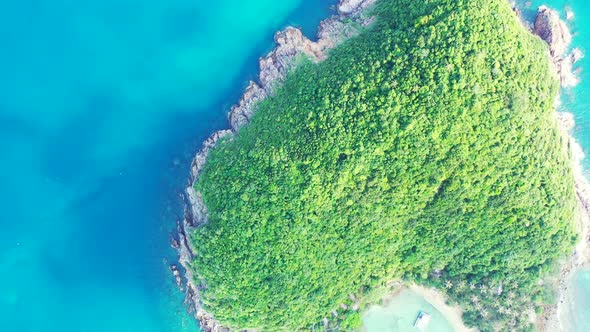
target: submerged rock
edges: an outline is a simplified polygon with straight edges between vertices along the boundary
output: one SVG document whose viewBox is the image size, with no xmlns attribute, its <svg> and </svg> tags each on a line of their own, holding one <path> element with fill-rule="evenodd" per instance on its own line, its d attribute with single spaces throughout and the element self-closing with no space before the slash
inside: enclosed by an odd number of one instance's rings
<svg viewBox="0 0 590 332">
<path fill-rule="evenodd" d="M 181 291 L 184 290 L 183 286 L 182 277 L 181 273 L 178 267 L 174 264 L 173 264 L 169 266 L 169 268 L 173 275 L 175 279 L 175 281 L 177 285 Z"/>
<path fill-rule="evenodd" d="M 565 10 L 566 20 L 571 21 L 575 18 L 575 15 L 571 7 L 567 6 L 566 5 Z"/>
</svg>

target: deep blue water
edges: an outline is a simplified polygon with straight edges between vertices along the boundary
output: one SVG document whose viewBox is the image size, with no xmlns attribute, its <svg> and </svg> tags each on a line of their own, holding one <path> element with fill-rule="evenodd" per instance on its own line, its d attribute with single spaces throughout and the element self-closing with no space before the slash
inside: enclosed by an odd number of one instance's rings
<svg viewBox="0 0 590 332">
<path fill-rule="evenodd" d="M 332 13 L 329 8 L 336 0 L 226 0 L 208 1 L 170 0 L 166 1 L 136 0 L 19 0 L 0 3 L 0 238 L 0 331 L 146 331 L 196 331 L 197 327 L 182 305 L 182 295 L 173 283 L 166 264 L 176 258 L 169 244 L 169 235 L 182 211 L 178 195 L 186 183 L 190 160 L 204 139 L 213 131 L 226 127 L 227 108 L 237 100 L 248 80 L 256 77 L 258 57 L 270 49 L 274 32 L 288 24 L 301 25 L 308 34 L 314 34 L 319 21 Z"/>
</svg>

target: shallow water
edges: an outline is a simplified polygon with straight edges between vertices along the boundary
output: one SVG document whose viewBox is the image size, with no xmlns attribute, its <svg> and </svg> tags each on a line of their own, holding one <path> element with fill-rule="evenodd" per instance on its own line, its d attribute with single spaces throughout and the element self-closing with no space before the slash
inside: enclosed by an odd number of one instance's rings
<svg viewBox="0 0 590 332">
<path fill-rule="evenodd" d="M 196 331 L 197 327 L 182 305 L 182 296 L 172 281 L 166 263 L 176 258 L 169 244 L 169 235 L 182 210 L 178 196 L 186 182 L 190 160 L 204 139 L 215 130 L 225 127 L 228 107 L 237 100 L 248 80 L 256 77 L 258 57 L 270 49 L 274 32 L 289 23 L 301 25 L 308 34 L 314 32 L 320 20 L 331 13 L 329 8 L 336 0 L 238 0 L 198 1 L 95 0 L 77 1 L 22 0 L 0 2 L 0 150 L 2 154 L 0 171 L 0 331 L 90 331 Z"/>
<path fill-rule="evenodd" d="M 413 325 L 417 316 L 420 311 L 426 312 L 432 316 L 430 323 L 425 331 L 428 332 L 452 332 L 453 328 L 440 312 L 438 311 L 420 295 L 410 290 L 405 289 L 389 303 L 384 306 L 373 306 L 362 318 L 365 332 L 414 332 L 419 331 Z"/>
<path fill-rule="evenodd" d="M 567 295 L 568 299 L 568 306 L 565 307 L 562 314 L 562 320 L 565 324 L 564 329 L 569 332 L 585 332 L 590 331 L 590 320 L 587 315 L 590 315 L 590 273 L 589 269 L 584 271 L 580 271 L 574 275 Z"/>
</svg>

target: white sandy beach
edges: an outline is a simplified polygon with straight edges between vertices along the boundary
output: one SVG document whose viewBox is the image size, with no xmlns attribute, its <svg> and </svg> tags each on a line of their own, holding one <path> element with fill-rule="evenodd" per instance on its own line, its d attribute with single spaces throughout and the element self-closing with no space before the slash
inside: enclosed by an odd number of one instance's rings
<svg viewBox="0 0 590 332">
<path fill-rule="evenodd" d="M 439 311 L 452 326 L 455 331 L 460 332 L 474 332 L 478 330 L 466 327 L 462 319 L 463 310 L 457 306 L 451 306 L 446 303 L 446 296 L 434 288 L 428 288 L 416 285 L 411 285 L 410 289 L 421 296 Z"/>
<path fill-rule="evenodd" d="M 424 311 L 431 314 L 431 321 L 426 331 L 445 332 L 474 332 L 478 330 L 467 328 L 462 321 L 462 309 L 455 306 L 451 306 L 446 303 L 446 296 L 442 293 L 433 288 L 429 288 L 413 284 L 413 285 L 399 289 L 395 293 L 391 294 L 384 299 L 384 304 L 371 306 L 363 315 L 364 325 L 362 331 L 369 332 L 413 332 L 418 330 L 412 326 L 419 311 Z"/>
</svg>

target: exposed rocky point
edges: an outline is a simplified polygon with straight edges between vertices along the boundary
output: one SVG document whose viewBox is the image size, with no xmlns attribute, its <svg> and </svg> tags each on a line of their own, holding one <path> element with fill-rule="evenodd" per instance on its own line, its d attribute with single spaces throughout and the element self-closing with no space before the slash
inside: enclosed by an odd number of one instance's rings
<svg viewBox="0 0 590 332">
<path fill-rule="evenodd" d="M 338 12 L 344 15 L 349 15 L 354 14 L 354 13 L 366 8 L 374 2 L 363 0 L 341 0 L 338 6 Z"/>
<path fill-rule="evenodd" d="M 259 82 L 250 82 L 238 105 L 232 107 L 229 117 L 231 128 L 236 132 L 248 122 L 254 113 L 257 104 L 273 93 L 274 89 L 282 84 L 287 74 L 297 66 L 297 60 L 304 57 L 314 62 L 319 62 L 327 58 L 327 52 L 343 41 L 359 33 L 358 26 L 368 26 L 374 19 L 365 15 L 363 10 L 373 4 L 377 0 L 343 0 L 339 6 L 340 15 L 332 17 L 321 22 L 316 41 L 312 41 L 305 36 L 299 28 L 289 27 L 275 34 L 275 41 L 278 46 L 266 56 L 259 60 L 260 71 Z M 355 25 L 344 23 L 345 19 L 351 19 L 358 24 Z"/>
<path fill-rule="evenodd" d="M 549 44 L 552 57 L 562 57 L 566 52 L 572 40 L 572 36 L 566 23 L 561 20 L 558 12 L 545 6 L 540 6 L 538 11 L 534 26 L 533 32 Z"/>
<path fill-rule="evenodd" d="M 256 105 L 267 97 L 266 91 L 253 81 L 250 81 L 238 105 L 233 106 L 229 115 L 229 119 L 232 130 L 236 131 L 249 122 L 255 110 Z"/>
<path fill-rule="evenodd" d="M 318 44 L 311 41 L 303 35 L 300 29 L 289 27 L 284 30 L 276 33 L 275 40 L 277 47 L 267 56 L 260 59 L 260 81 L 262 86 L 267 92 L 271 93 L 274 86 L 281 83 L 286 73 L 294 67 L 294 61 L 297 56 L 301 55 L 305 55 L 313 61 L 317 61 L 324 56 Z"/>
<path fill-rule="evenodd" d="M 565 21 L 562 20 L 558 12 L 545 6 L 538 7 L 537 16 L 534 23 L 533 29 L 533 33 L 537 35 L 546 42 L 549 46 L 551 57 L 560 80 L 563 87 L 572 87 L 578 84 L 579 80 L 573 68 L 574 64 L 583 56 L 579 49 L 568 54 L 569 47 L 572 40 L 572 35 Z"/>
</svg>

